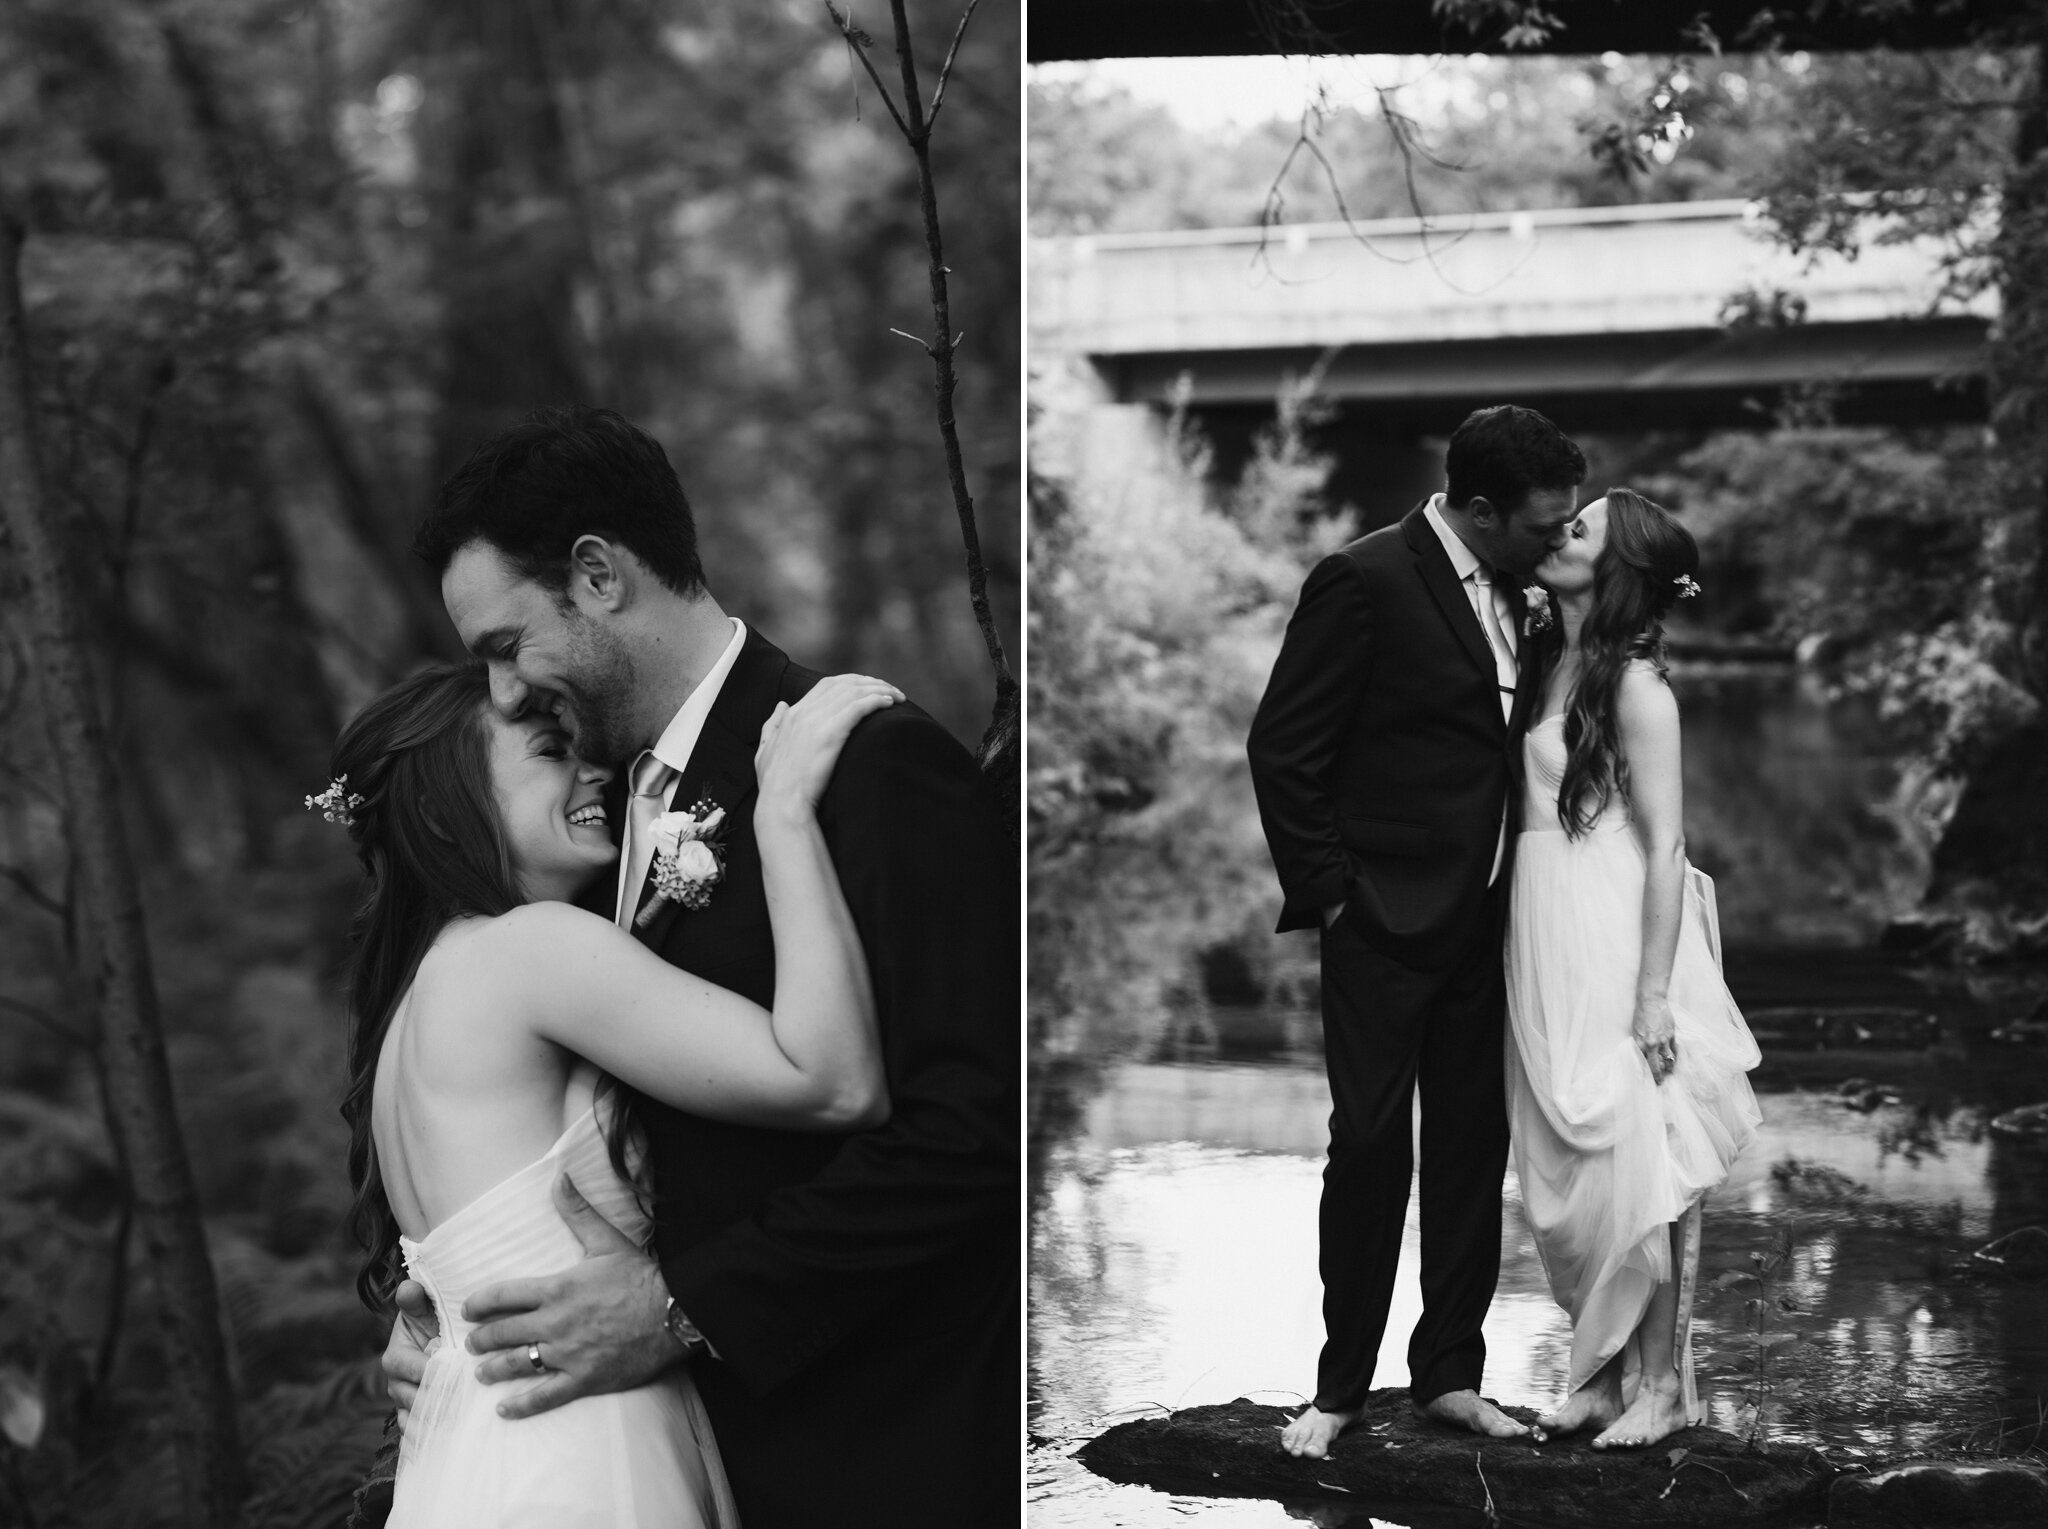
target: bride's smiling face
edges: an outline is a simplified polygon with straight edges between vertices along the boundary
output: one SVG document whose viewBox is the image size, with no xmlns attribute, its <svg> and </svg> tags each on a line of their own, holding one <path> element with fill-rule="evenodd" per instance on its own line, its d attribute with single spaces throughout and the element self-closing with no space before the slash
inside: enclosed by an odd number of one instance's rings
<svg viewBox="0 0 2048 1529">
<path fill-rule="evenodd" d="M 570 900 L 598 871 L 616 862 L 618 851 L 609 834 L 600 792 L 612 772 L 581 759 L 571 750 L 567 734 L 550 714 L 536 713 L 511 721 L 487 705 L 483 712 L 490 739 L 491 774 L 514 874 L 528 901 Z"/>
<path fill-rule="evenodd" d="M 1546 556 L 1535 572 L 1536 579 L 1557 596 L 1566 598 L 1590 592 L 1594 582 L 1597 561 L 1605 545 L 1608 513 L 1607 500 L 1603 497 L 1586 505 L 1569 525 L 1563 544 Z"/>
</svg>

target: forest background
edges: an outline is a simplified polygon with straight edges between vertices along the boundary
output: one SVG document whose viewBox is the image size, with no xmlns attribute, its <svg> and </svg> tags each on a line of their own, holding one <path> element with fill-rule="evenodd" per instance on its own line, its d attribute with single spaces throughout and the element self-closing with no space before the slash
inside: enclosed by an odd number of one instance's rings
<svg viewBox="0 0 2048 1529">
<path fill-rule="evenodd" d="M 2038 958 L 2048 937 L 2040 705 L 2048 686 L 2042 638 L 2040 400 L 2048 363 L 2036 328 L 2042 90 L 2039 51 L 1987 26 L 1982 47 L 1933 52 L 1726 51 L 1708 35 L 1669 55 L 1366 59 L 1265 123 L 1193 125 L 1086 64 L 1041 67 L 1029 84 L 1029 229 L 1041 237 L 1429 215 L 1443 240 L 1455 239 L 1464 212 L 1750 198 L 1763 232 L 1798 253 L 1828 256 L 1891 233 L 1933 236 L 1943 250 L 1944 306 L 1995 288 L 2007 301 L 1993 356 L 1991 425 L 1849 428 L 1835 424 L 1826 387 L 1759 396 L 1755 430 L 1665 432 L 1598 439 L 1588 497 L 1623 481 L 1678 509 L 1702 545 L 1705 598 L 1682 634 L 1708 646 L 1798 651 L 1832 695 L 1861 699 L 1909 753 L 1890 798 L 1867 805 L 1896 852 L 1845 887 L 1811 887 L 1796 838 L 1756 845 L 1777 900 L 1849 903 L 1840 926 L 1948 961 Z M 1175 419 L 1158 449 L 1107 469 L 1079 446 L 1098 396 L 1070 359 L 1033 355 L 1029 977 L 1035 1142 L 1055 1138 L 1108 1062 L 1155 1054 L 1208 1003 L 1313 1004 L 1313 945 L 1270 938 L 1276 899 L 1244 762 L 1243 741 L 1305 569 L 1362 528 L 1328 490 L 1332 462 L 1312 376 L 1297 380 L 1239 475 L 1220 474 L 1200 432 Z M 1730 292 L 1724 324 L 1798 323 L 1795 291 Z"/>
<path fill-rule="evenodd" d="M 707 575 L 719 599 L 805 662 L 893 678 L 973 748 L 989 722 L 994 687 L 969 602 L 923 346 L 932 308 L 913 159 L 825 7 L 814 0 L 21 0 L 0 10 L 0 193 L 28 230 L 22 274 L 45 470 L 87 616 L 143 892 L 176 1091 L 206 1224 L 253 1486 L 248 1523 L 337 1524 L 382 1432 L 381 1322 L 358 1306 L 345 1213 L 341 975 L 358 872 L 339 835 L 300 805 L 326 784 L 333 735 L 363 701 L 425 659 L 454 655 L 435 586 L 407 552 L 413 521 L 472 445 L 541 403 L 611 404 L 664 442 L 696 510 Z M 177 1522 L 158 1311 L 108 1113 L 66 823 L 29 664 L 18 559 L 0 560 L 0 1521 L 49 1525 Z M 964 34 L 933 145 L 959 351 L 958 416 L 999 632 L 1015 653 L 1018 603 L 1018 12 L 991 4 Z M 928 93 L 963 8 L 914 0 L 908 10 Z"/>
</svg>

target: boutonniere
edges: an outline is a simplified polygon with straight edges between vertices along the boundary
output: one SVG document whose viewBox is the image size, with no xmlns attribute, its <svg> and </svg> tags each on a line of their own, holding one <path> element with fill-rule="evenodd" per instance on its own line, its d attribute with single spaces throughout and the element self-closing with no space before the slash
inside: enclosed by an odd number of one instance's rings
<svg viewBox="0 0 2048 1529">
<path fill-rule="evenodd" d="M 726 813 L 706 798 L 686 811 L 668 811 L 656 817 L 649 826 L 654 849 L 652 872 L 654 894 L 635 918 L 635 928 L 645 928 L 665 900 L 679 903 L 688 911 L 708 906 L 713 888 L 723 879 L 726 853 L 724 841 Z"/>
<path fill-rule="evenodd" d="M 1554 617 L 1547 591 L 1541 585 L 1531 584 L 1522 590 L 1527 612 L 1524 622 L 1524 635 L 1533 635 L 1547 631 L 1553 623 Z"/>
</svg>

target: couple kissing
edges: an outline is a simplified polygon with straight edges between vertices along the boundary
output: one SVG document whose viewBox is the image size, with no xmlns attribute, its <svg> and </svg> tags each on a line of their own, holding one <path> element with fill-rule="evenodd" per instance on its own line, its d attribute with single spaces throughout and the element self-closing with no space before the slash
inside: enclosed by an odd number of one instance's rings
<svg viewBox="0 0 2048 1529">
<path fill-rule="evenodd" d="M 1579 447 L 1537 411 L 1506 404 L 1473 412 L 1448 439 L 1443 492 L 1322 560 L 1307 578 L 1247 741 L 1260 816 L 1285 899 L 1278 931 L 1315 930 L 1320 940 L 1321 1009 L 1333 1113 L 1318 1225 L 1325 1334 L 1312 1402 L 1281 1433 L 1287 1453 L 1319 1459 L 1361 1414 L 1384 1335 L 1419 1146 L 1422 1312 L 1407 1347 L 1411 1402 L 1428 1417 L 1490 1437 L 1590 1435 L 1595 1448 L 1644 1447 L 1699 1420 L 1688 1335 L 1702 1195 L 1722 1180 L 1761 1119 L 1746 1076 L 1760 1055 L 1721 977 L 1712 885 L 1684 856 L 1678 707 L 1667 681 L 1662 621 L 1675 602 L 1697 592 L 1698 549 L 1676 518 L 1626 487 L 1579 506 L 1586 461 Z M 1551 1293 L 1572 1321 L 1571 1360 L 1559 1403 L 1527 1427 L 1482 1396 L 1483 1321 L 1498 1279 L 1504 1170 L 1511 1159 Z"/>
</svg>

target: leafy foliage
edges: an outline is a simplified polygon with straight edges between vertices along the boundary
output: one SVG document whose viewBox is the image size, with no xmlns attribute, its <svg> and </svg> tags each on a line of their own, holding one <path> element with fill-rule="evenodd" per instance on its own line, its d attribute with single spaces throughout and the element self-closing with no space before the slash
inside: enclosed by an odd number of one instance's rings
<svg viewBox="0 0 2048 1529">
<path fill-rule="evenodd" d="M 1141 417 L 1121 419 L 1128 433 L 1090 436 L 1085 407 L 1048 376 L 1036 395 L 1049 400 L 1035 427 L 1031 698 L 1029 986 L 1033 1043 L 1043 1057 L 1101 1060 L 1127 1052 L 1166 1022 L 1169 989 L 1191 982 L 1196 951 L 1264 920 L 1269 875 L 1242 745 L 1305 567 L 1351 535 L 1351 517 L 1323 499 L 1330 463 L 1305 443 L 1317 416 L 1311 376 L 1289 393 L 1237 486 L 1217 491 L 1205 485 L 1206 449 L 1181 417 L 1155 433 Z M 1033 1089 L 1034 1109 L 1053 1091 Z"/>
<path fill-rule="evenodd" d="M 1030 210 L 1034 235 L 1067 235 L 1255 225 L 1270 204 L 1281 222 L 1431 216 L 1451 238 L 1464 212 L 1681 201 L 1745 195 L 1749 178 L 1778 151 L 1788 105 L 1804 74 L 1788 61 L 1764 57 L 1660 61 L 1611 55 L 1605 58 L 1479 58 L 1358 67 L 1306 100 L 1297 114 L 1252 127 L 1198 129 L 1090 74 L 1040 70 L 1031 85 Z M 1312 140 L 1321 158 L 1288 153 L 1303 135 Z"/>
</svg>

